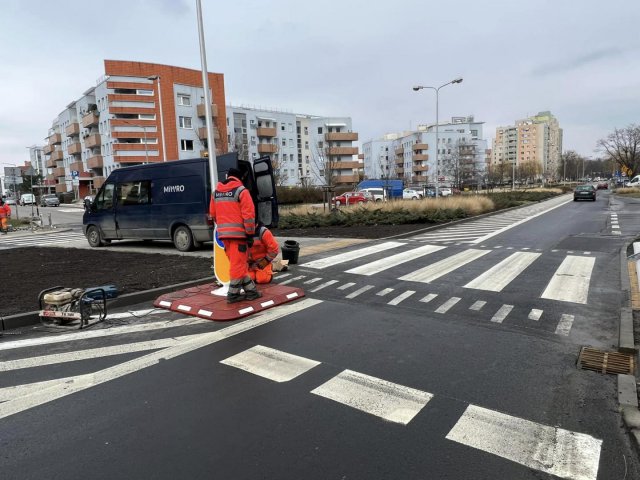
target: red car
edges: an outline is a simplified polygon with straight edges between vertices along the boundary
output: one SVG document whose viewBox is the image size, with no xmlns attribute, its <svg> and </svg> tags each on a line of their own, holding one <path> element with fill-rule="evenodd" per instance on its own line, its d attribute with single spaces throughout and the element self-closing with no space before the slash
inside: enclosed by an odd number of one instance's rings
<svg viewBox="0 0 640 480">
<path fill-rule="evenodd" d="M 604 181 L 597 183 L 597 188 L 598 190 L 603 189 L 608 189 L 608 182 Z"/>
<path fill-rule="evenodd" d="M 332 199 L 337 207 L 344 205 L 349 205 L 360 204 L 372 201 L 372 195 L 368 192 L 346 192 Z"/>
</svg>

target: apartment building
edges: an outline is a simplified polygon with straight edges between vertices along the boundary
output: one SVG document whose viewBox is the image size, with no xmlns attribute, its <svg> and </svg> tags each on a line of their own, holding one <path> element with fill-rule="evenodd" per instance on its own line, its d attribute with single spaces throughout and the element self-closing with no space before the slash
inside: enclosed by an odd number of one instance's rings
<svg viewBox="0 0 640 480">
<path fill-rule="evenodd" d="M 455 184 L 475 184 L 483 181 L 486 174 L 486 160 L 487 142 L 483 137 L 483 122 L 475 121 L 473 116 L 466 117 L 452 117 L 450 122 L 438 124 L 438 138 L 436 142 L 436 124 L 419 125 L 417 130 L 386 134 L 382 138 L 362 143 L 366 178 L 389 178 L 402 179 L 408 184 L 420 185 L 440 183 Z M 436 167 L 436 152 L 439 159 L 439 176 Z"/>
<path fill-rule="evenodd" d="M 318 185 L 330 185 L 334 186 L 356 184 L 363 176 L 363 164 L 357 157 L 359 148 L 352 143 L 358 140 L 358 133 L 352 131 L 351 117 L 326 117 L 293 113 L 273 109 L 269 110 L 226 105 L 227 124 L 229 150 L 238 152 L 242 159 L 251 160 L 267 154 L 271 156 L 278 184 L 282 186 Z"/>
<path fill-rule="evenodd" d="M 558 120 L 547 110 L 530 117 L 516 121 L 514 125 L 497 128 L 492 150 L 491 163 L 494 169 L 503 169 L 508 172 L 507 177 L 511 176 L 511 169 L 521 167 L 525 165 L 530 166 L 529 170 L 533 170 L 536 177 L 548 180 L 556 180 L 562 151 L 562 130 L 559 126 Z"/>
<path fill-rule="evenodd" d="M 80 197 L 98 190 L 112 170 L 123 166 L 176 160 L 203 156 L 208 144 L 202 75 L 202 71 L 166 65 L 130 61 L 104 60 L 105 71 L 100 79 L 77 99 L 69 103 L 53 121 L 48 133 L 46 145 L 42 148 L 45 158 L 46 180 L 55 183 L 56 193 L 75 191 Z M 209 73 L 208 78 L 211 95 L 216 153 L 228 152 L 225 105 L 224 80 L 223 74 Z"/>
</svg>

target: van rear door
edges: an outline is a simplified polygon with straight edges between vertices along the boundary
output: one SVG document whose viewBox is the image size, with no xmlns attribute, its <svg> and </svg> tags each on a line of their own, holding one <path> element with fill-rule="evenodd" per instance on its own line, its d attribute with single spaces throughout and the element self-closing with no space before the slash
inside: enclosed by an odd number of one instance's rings
<svg viewBox="0 0 640 480">
<path fill-rule="evenodd" d="M 261 222 L 266 226 L 270 228 L 277 228 L 279 220 L 278 207 L 275 183 L 271 161 L 269 156 L 265 156 L 254 160 L 253 169 L 256 188 L 256 198 L 254 198 L 256 205 L 256 211 L 257 221 Z"/>
</svg>

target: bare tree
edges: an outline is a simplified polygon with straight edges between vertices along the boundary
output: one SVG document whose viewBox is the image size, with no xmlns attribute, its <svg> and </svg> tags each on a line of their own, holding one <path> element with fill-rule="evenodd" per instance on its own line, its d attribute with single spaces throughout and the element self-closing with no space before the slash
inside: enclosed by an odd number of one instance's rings
<svg viewBox="0 0 640 480">
<path fill-rule="evenodd" d="M 561 155 L 561 161 L 558 167 L 558 176 L 564 180 L 566 180 L 569 178 L 575 178 L 576 180 L 580 177 L 579 173 L 580 167 L 584 162 L 584 158 L 576 152 L 570 149 Z"/>
<path fill-rule="evenodd" d="M 542 172 L 542 165 L 535 160 L 528 160 L 530 161 L 521 162 L 518 169 L 519 176 L 519 180 L 523 183 L 527 184 L 530 183 L 535 183 L 537 179 L 541 176 Z"/>
<path fill-rule="evenodd" d="M 335 185 L 334 173 L 338 170 L 338 163 L 335 156 L 329 155 L 330 147 L 328 142 L 318 141 L 312 146 L 311 155 L 312 169 L 310 167 L 313 183 L 329 187 L 334 187 Z"/>
<path fill-rule="evenodd" d="M 601 148 L 609 159 L 613 160 L 618 167 L 622 170 L 626 170 L 630 177 L 636 175 L 640 170 L 640 126 L 633 124 L 621 129 L 614 129 L 614 132 L 610 134 L 605 138 L 598 141 L 597 146 Z"/>
</svg>

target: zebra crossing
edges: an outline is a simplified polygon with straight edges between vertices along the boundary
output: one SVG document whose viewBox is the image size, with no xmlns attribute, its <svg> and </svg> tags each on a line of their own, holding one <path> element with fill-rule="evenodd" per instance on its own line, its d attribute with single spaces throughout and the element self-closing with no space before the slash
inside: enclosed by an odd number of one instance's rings
<svg viewBox="0 0 640 480">
<path fill-rule="evenodd" d="M 87 243 L 86 238 L 82 232 L 66 231 L 66 232 L 42 234 L 16 235 L 9 234 L 0 238 L 0 249 L 7 249 L 25 247 L 40 247 L 65 245 L 63 246 L 86 245 Z"/>
<path fill-rule="evenodd" d="M 570 197 L 564 195 L 553 199 L 533 205 L 458 224 L 417 235 L 408 240 L 415 242 L 431 242 L 447 244 L 478 244 L 534 218 L 544 214 L 571 201 Z"/>
</svg>

